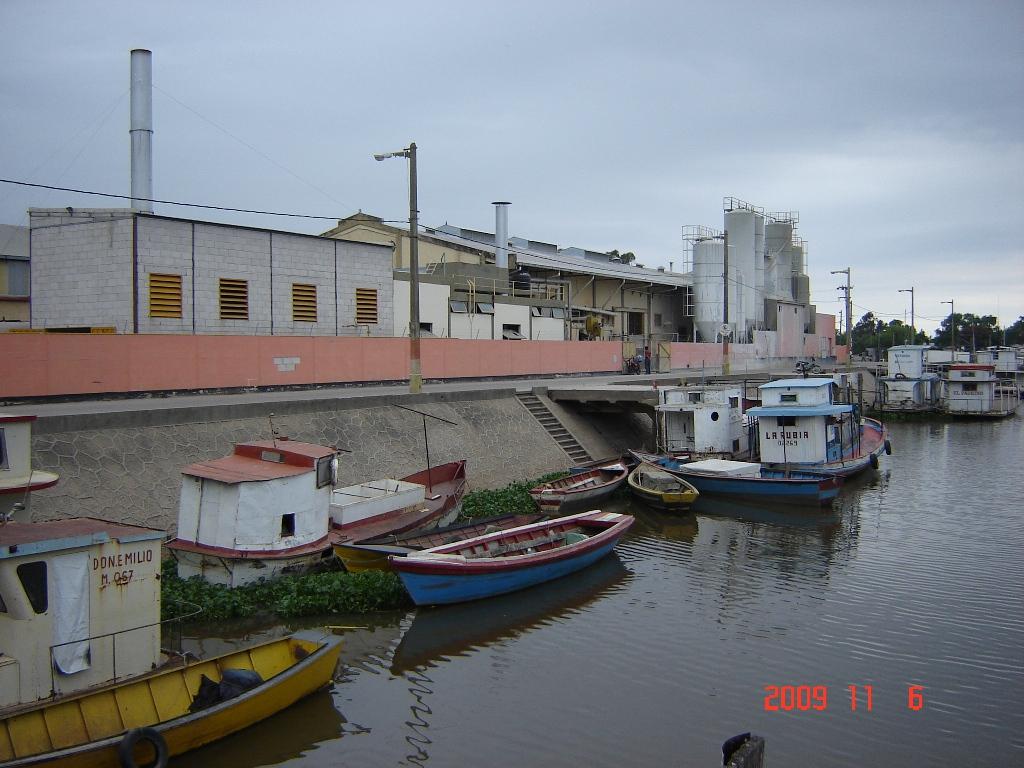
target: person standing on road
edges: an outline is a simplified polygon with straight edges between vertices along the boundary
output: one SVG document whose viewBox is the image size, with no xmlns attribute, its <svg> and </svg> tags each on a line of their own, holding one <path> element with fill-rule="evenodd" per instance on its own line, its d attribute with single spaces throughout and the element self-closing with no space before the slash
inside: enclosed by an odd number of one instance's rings
<svg viewBox="0 0 1024 768">
<path fill-rule="evenodd" d="M 644 351 L 644 361 L 645 371 L 647 375 L 651 375 L 651 352 L 649 346 L 645 346 Z"/>
</svg>

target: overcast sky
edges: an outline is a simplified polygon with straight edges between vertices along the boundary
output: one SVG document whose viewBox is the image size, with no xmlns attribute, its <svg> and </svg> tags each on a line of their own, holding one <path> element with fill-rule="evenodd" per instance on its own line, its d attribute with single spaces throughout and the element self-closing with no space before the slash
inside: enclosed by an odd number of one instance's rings
<svg viewBox="0 0 1024 768">
<path fill-rule="evenodd" d="M 954 298 L 957 311 L 998 315 L 1005 326 L 1024 314 L 1024 1 L 830 2 L 470 2 L 92 2 L 4 0 L 0 2 L 0 178 L 120 194 L 129 193 L 129 50 L 152 49 L 154 80 L 154 196 L 159 199 L 341 218 L 360 209 L 388 219 L 408 219 L 406 161 L 375 162 L 370 155 L 418 143 L 420 223 L 493 230 L 493 200 L 511 201 L 509 234 L 595 250 L 630 250 L 648 267 L 681 264 L 681 225 L 722 227 L 722 197 L 735 196 L 771 211 L 800 211 L 798 234 L 808 241 L 813 300 L 824 313 L 839 310 L 836 269 L 852 267 L 855 320 L 870 310 L 886 319 L 909 315 L 909 295 L 896 290 L 914 286 L 918 326 L 933 332 Z M 0 184 L 0 223 L 26 224 L 29 206 L 122 206 L 127 202 Z M 158 205 L 157 213 L 311 233 L 324 232 L 333 222 L 224 213 Z"/>
</svg>

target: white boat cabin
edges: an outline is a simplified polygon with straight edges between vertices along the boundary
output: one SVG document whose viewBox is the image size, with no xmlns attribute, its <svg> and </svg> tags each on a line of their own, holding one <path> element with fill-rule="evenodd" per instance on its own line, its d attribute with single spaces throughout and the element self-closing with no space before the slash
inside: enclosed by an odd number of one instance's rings
<svg viewBox="0 0 1024 768">
<path fill-rule="evenodd" d="M 686 452 L 692 455 L 719 456 L 736 456 L 746 454 L 749 444 L 748 434 L 744 424 L 743 391 L 739 386 L 709 385 L 711 386 L 667 387 L 659 390 L 659 404 L 655 407 L 659 442 L 662 449 L 674 453 Z"/>
<path fill-rule="evenodd" d="M 269 571 L 259 572 L 265 565 L 256 558 L 278 560 L 289 552 L 328 550 L 330 496 L 337 476 L 337 454 L 333 448 L 279 438 L 236 445 L 232 455 L 214 460 L 195 463 L 184 468 L 180 499 L 177 538 L 169 544 L 179 564 L 179 575 L 185 578 L 199 573 L 209 580 L 234 585 L 277 575 Z M 232 557 L 247 559 L 255 570 L 251 573 L 234 572 L 229 563 Z"/>
<path fill-rule="evenodd" d="M 1000 386 L 1000 382 L 996 375 L 994 365 L 961 364 L 950 366 L 946 383 L 944 402 L 946 411 L 953 415 L 990 416 L 1006 416 L 1015 412 L 1019 404 L 1019 393 L 1015 384 L 1008 381 L 1006 386 Z"/>
<path fill-rule="evenodd" d="M 1021 361 L 1015 348 L 1002 346 L 994 346 L 975 352 L 975 362 L 984 365 L 993 365 L 997 375 L 1015 375 L 1020 371 Z"/>
<path fill-rule="evenodd" d="M 34 523 L 11 522 L 0 526 L 0 708 L 35 702 L 57 694 L 72 693 L 117 679 L 149 672 L 160 663 L 160 569 L 163 532 L 88 518 L 76 518 Z"/>
<path fill-rule="evenodd" d="M 830 378 L 794 378 L 774 381 L 760 386 L 762 405 L 748 410 L 748 415 L 756 417 L 760 460 L 765 463 L 800 464 L 821 464 L 839 460 L 843 454 L 844 433 L 847 443 L 854 429 L 852 404 L 833 403 L 834 381 Z"/>
<path fill-rule="evenodd" d="M 31 415 L 21 416 L 0 414 L 0 520 L 12 519 L 18 522 L 30 522 L 30 493 L 56 485 L 59 476 L 51 472 L 33 470 L 31 466 L 31 426 L 36 417 Z"/>
<path fill-rule="evenodd" d="M 425 486 L 410 482 L 385 478 L 342 488 L 334 489 L 330 499 L 330 519 L 332 525 L 342 528 L 399 510 L 423 504 L 425 500 Z"/>
<path fill-rule="evenodd" d="M 942 380 L 936 373 L 926 370 L 928 346 L 923 345 L 897 345 L 888 349 L 888 374 L 880 379 L 881 387 L 882 411 L 928 411 L 937 409 L 941 401 Z"/>
</svg>

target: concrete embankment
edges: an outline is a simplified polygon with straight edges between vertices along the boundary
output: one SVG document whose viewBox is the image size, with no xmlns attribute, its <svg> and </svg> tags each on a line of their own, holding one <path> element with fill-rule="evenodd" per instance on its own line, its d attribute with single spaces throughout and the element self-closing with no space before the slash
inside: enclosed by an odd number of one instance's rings
<svg viewBox="0 0 1024 768">
<path fill-rule="evenodd" d="M 339 482 L 349 484 L 386 476 L 401 477 L 426 466 L 423 417 L 394 406 L 400 404 L 454 423 L 425 419 L 432 465 L 467 457 L 470 489 L 501 487 L 514 480 L 528 479 L 571 466 L 572 460 L 518 400 L 513 386 L 498 385 L 484 390 L 360 396 L 312 399 L 299 391 L 260 402 L 233 402 L 227 397 L 207 405 L 188 398 L 151 401 L 152 408 L 96 403 L 60 415 L 46 414 L 44 407 L 33 427 L 34 466 L 61 474 L 57 486 L 32 495 L 32 516 L 36 521 L 71 516 L 87 516 L 175 531 L 182 466 L 230 454 L 235 443 L 271 438 L 271 420 L 279 436 L 346 449 L 340 463 Z M 593 456 L 606 455 L 634 436 L 615 437 L 623 432 L 615 418 L 598 427 L 567 409 L 557 409 L 559 417 Z"/>
</svg>

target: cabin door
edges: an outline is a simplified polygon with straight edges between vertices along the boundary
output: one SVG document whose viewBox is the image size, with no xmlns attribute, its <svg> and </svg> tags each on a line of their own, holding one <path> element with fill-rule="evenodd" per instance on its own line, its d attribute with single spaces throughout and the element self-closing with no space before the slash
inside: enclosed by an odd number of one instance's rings
<svg viewBox="0 0 1024 768">
<path fill-rule="evenodd" d="M 88 641 L 90 634 L 90 560 L 88 551 L 57 556 L 52 560 L 52 579 L 50 596 L 53 624 L 53 663 L 57 672 L 68 675 L 90 668 L 90 645 Z"/>
</svg>

